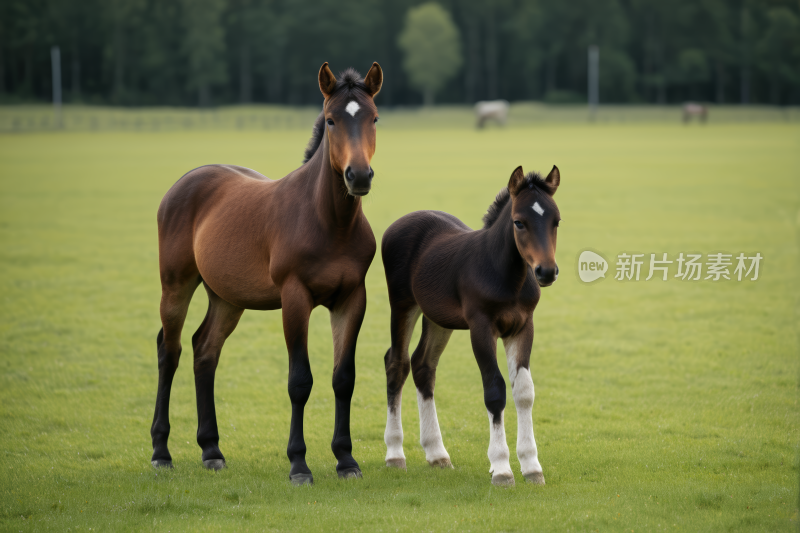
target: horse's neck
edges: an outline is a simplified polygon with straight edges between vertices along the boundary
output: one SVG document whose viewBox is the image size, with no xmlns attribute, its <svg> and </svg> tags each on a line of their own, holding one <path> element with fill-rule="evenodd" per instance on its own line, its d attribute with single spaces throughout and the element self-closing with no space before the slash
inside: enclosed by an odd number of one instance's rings
<svg viewBox="0 0 800 533">
<path fill-rule="evenodd" d="M 504 207 L 492 226 L 486 230 L 485 236 L 486 242 L 486 248 L 493 266 L 502 279 L 514 286 L 517 290 L 521 288 L 527 276 L 528 267 L 518 250 L 514 236 L 513 222 L 511 218 L 511 199 Z"/>
<path fill-rule="evenodd" d="M 343 177 L 333 170 L 330 159 L 328 138 L 326 132 L 321 143 L 315 153 L 306 165 L 312 185 L 314 206 L 320 219 L 340 229 L 349 229 L 358 219 L 361 213 L 361 199 L 348 194 L 343 183 Z"/>
</svg>

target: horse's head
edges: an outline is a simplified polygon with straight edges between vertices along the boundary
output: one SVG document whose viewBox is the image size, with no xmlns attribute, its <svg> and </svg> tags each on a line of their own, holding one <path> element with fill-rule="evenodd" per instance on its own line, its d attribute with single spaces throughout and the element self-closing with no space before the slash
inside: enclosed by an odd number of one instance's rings
<svg viewBox="0 0 800 533">
<path fill-rule="evenodd" d="M 514 237 L 519 253 L 533 271 L 539 286 L 549 286 L 557 279 L 559 270 L 555 258 L 557 231 L 560 220 L 560 214 L 553 197 L 560 183 L 559 169 L 555 166 L 544 180 L 534 172 L 525 177 L 521 166 L 517 168 L 511 176 L 508 187 L 512 202 L 512 214 Z"/>
<path fill-rule="evenodd" d="M 351 69 L 340 74 L 341 80 L 337 81 L 326 62 L 322 66 L 319 73 L 319 83 L 320 89 L 325 98 L 323 109 L 331 163 L 334 170 L 342 176 L 348 193 L 354 196 L 365 196 L 370 190 L 374 173 L 370 165 L 376 146 L 376 123 L 379 115 L 373 99 L 380 90 L 383 79 L 382 71 L 378 63 L 374 63 L 363 80 L 358 73 Z"/>
</svg>

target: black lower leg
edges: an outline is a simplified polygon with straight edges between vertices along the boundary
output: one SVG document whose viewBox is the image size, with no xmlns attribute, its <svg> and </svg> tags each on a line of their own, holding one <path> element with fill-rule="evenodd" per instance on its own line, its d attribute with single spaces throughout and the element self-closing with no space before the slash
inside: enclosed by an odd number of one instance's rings
<svg viewBox="0 0 800 533">
<path fill-rule="evenodd" d="M 350 432 L 350 413 L 352 396 L 355 382 L 355 370 L 354 353 L 350 357 L 346 357 L 335 370 L 333 378 L 333 388 L 336 400 L 335 405 L 335 427 L 331 447 L 338 462 L 336 467 L 340 477 L 361 477 L 361 472 L 358 464 L 352 456 L 352 444 Z"/>
<path fill-rule="evenodd" d="M 159 378 L 157 396 L 153 420 L 151 427 L 151 435 L 153 450 L 151 461 L 154 466 L 172 466 L 172 459 L 167 446 L 170 431 L 169 414 L 169 405 L 171 388 L 180 355 L 180 349 L 175 353 L 169 354 L 163 341 L 163 327 L 157 338 Z"/>
<path fill-rule="evenodd" d="M 197 442 L 202 451 L 202 462 L 209 468 L 218 469 L 225 466 L 225 459 L 219 448 L 219 435 L 215 410 L 214 393 L 214 385 L 216 365 L 211 361 L 204 363 L 196 360 L 195 367 L 195 379 L 198 415 Z"/>
<path fill-rule="evenodd" d="M 506 405 L 506 384 L 499 369 L 495 368 L 494 372 L 487 373 L 483 378 L 484 394 L 484 401 L 488 412 L 492 414 L 494 424 L 501 423 L 501 417 Z"/>
<path fill-rule="evenodd" d="M 292 414 L 289 441 L 287 447 L 287 455 L 291 463 L 290 478 L 293 482 L 300 484 L 314 481 L 311 472 L 307 465 L 305 458 L 306 454 L 306 445 L 304 441 L 303 421 L 304 415 L 304 408 L 310 395 L 313 384 L 313 378 L 307 357 L 303 357 L 298 361 L 294 361 L 291 365 L 288 387 L 289 394 L 292 405 Z"/>
</svg>

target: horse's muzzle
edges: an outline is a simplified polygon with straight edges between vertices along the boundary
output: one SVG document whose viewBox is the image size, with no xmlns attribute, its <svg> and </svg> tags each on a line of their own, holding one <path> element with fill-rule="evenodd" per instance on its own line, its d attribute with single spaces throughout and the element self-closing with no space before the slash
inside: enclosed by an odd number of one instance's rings
<svg viewBox="0 0 800 533">
<path fill-rule="evenodd" d="M 558 277 L 559 271 L 557 264 L 552 268 L 544 268 L 539 264 L 534 270 L 535 277 L 540 287 L 546 287 L 551 285 L 555 282 Z"/>
<path fill-rule="evenodd" d="M 369 193 L 371 189 L 371 184 L 374 173 L 373 169 L 369 167 L 365 170 L 356 170 L 349 166 L 345 171 L 345 183 L 350 194 L 354 196 L 363 196 Z"/>
</svg>

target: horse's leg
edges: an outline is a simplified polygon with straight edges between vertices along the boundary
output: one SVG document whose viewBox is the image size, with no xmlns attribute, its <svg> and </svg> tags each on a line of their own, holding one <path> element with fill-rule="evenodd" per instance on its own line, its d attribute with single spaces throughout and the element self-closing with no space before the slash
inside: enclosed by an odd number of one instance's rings
<svg viewBox="0 0 800 533">
<path fill-rule="evenodd" d="M 287 447 L 287 455 L 291 463 L 290 480 L 294 485 L 313 484 L 313 476 L 306 463 L 306 445 L 304 441 L 303 426 L 304 408 L 312 391 L 313 381 L 308 355 L 307 346 L 309 317 L 313 308 L 313 302 L 310 292 L 297 280 L 286 281 L 281 290 L 282 314 L 284 334 L 289 356 L 289 368 L 288 391 L 292 407 L 290 435 Z"/>
<path fill-rule="evenodd" d="M 392 344 L 384 358 L 387 383 L 387 421 L 384 438 L 387 448 L 387 452 L 385 460 L 387 466 L 405 469 L 406 463 L 403 447 L 403 434 L 401 414 L 401 400 L 403 387 L 411 368 L 408 349 L 415 324 L 421 312 L 418 306 L 414 305 L 411 309 L 400 309 L 396 306 L 392 306 L 390 327 Z"/>
<path fill-rule="evenodd" d="M 448 467 L 452 468 L 450 457 L 444 446 L 438 421 L 434 398 L 435 374 L 439 359 L 449 340 L 453 330 L 442 328 L 423 316 L 422 331 L 420 341 L 411 359 L 412 374 L 416 386 L 420 421 L 420 442 L 426 454 L 426 459 L 431 466 Z"/>
<path fill-rule="evenodd" d="M 539 462 L 532 422 L 532 410 L 535 394 L 530 371 L 530 357 L 534 330 L 532 321 L 528 321 L 522 332 L 513 337 L 508 337 L 503 339 L 507 356 L 509 378 L 517 414 L 518 425 L 517 440 L 517 455 L 520 462 L 522 473 L 526 480 L 536 484 L 545 485 L 542 467 Z"/>
<path fill-rule="evenodd" d="M 485 320 L 470 324 L 470 336 L 475 357 L 481 372 L 484 391 L 484 400 L 490 424 L 490 442 L 488 450 L 488 456 L 490 460 L 490 473 L 492 473 L 492 483 L 496 485 L 514 485 L 514 479 L 509 460 L 510 455 L 506 440 L 504 425 L 504 411 L 506 403 L 506 386 L 497 364 L 496 353 L 496 339 L 488 322 Z"/>
<path fill-rule="evenodd" d="M 215 410 L 214 391 L 215 373 L 223 345 L 228 336 L 233 332 L 244 310 L 225 301 L 215 294 L 208 285 L 204 283 L 209 299 L 209 305 L 207 313 L 201 325 L 192 338 L 194 353 L 194 368 L 198 419 L 197 442 L 202 450 L 202 460 L 205 468 L 218 470 L 226 466 L 224 457 L 219 448 L 219 435 Z"/>
<path fill-rule="evenodd" d="M 357 339 L 366 309 L 366 290 L 363 283 L 347 296 L 336 302 L 330 311 L 330 316 L 334 348 L 334 365 L 332 383 L 335 396 L 335 425 L 331 448 L 337 460 L 336 470 L 340 478 L 363 477 L 358 464 L 352 456 L 352 444 L 350 432 L 350 410 L 356 375 L 355 356 Z"/>
<path fill-rule="evenodd" d="M 169 405 L 171 388 L 182 350 L 180 338 L 185 319 L 193 293 L 200 281 L 199 276 L 195 275 L 180 283 L 166 284 L 162 285 L 162 297 L 160 307 L 162 327 L 157 337 L 157 347 L 159 376 L 157 397 L 151 431 L 153 451 L 151 461 L 154 467 L 172 467 L 172 460 L 167 444 L 170 431 L 169 414 Z"/>
</svg>

